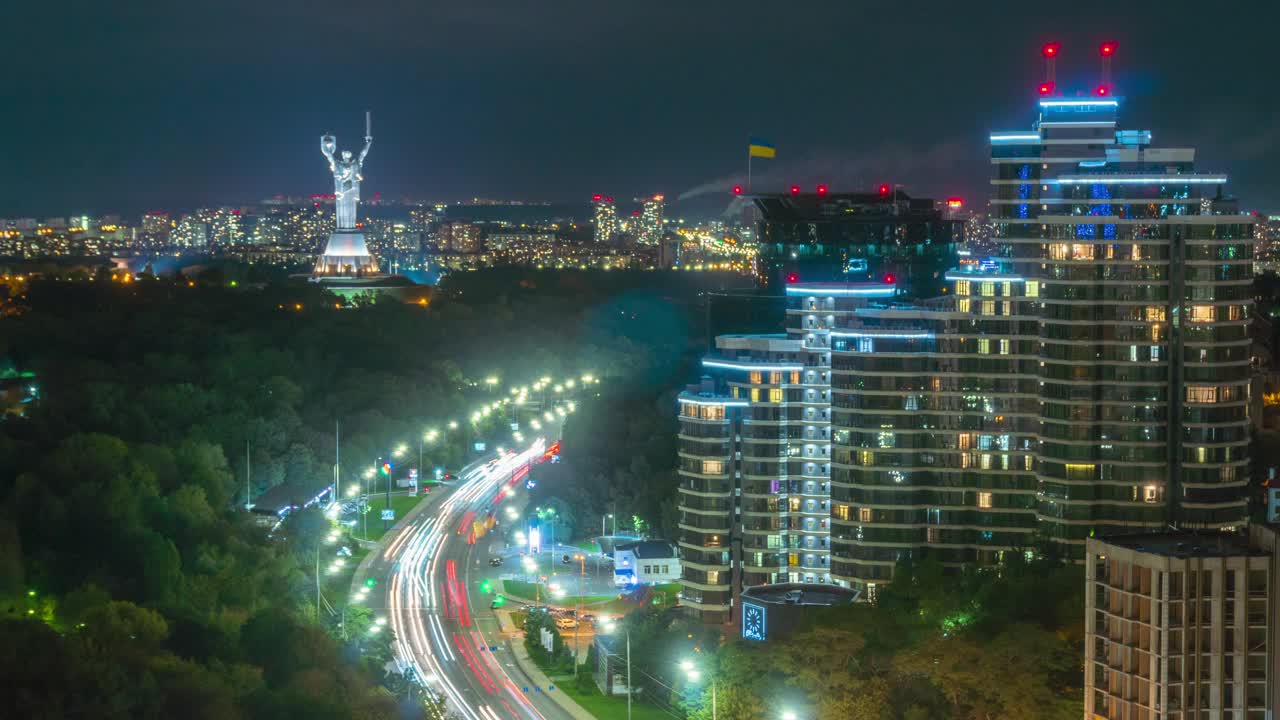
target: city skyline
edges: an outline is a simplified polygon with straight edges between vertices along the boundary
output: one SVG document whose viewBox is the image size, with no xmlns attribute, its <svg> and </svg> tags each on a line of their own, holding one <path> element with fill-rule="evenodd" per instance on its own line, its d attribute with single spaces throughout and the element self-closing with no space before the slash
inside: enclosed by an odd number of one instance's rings
<svg viewBox="0 0 1280 720">
<path fill-rule="evenodd" d="M 773 18 L 766 30 L 756 20 L 764 8 L 740 3 L 684 9 L 676 18 L 637 8 L 594 7 L 370 10 L 348 26 L 324 3 L 297 17 L 238 7 L 158 13 L 84 6 L 63 32 L 76 40 L 55 56 L 37 51 L 37 33 L 16 36 L 13 101 L 22 111 L 5 119 L 11 161 L 5 215 L 56 215 L 229 205 L 278 194 L 307 195 L 325 191 L 304 138 L 326 132 L 355 137 L 364 108 L 376 110 L 386 154 L 375 157 L 368 196 L 456 198 L 479 196 L 586 202 L 597 191 L 623 198 L 665 193 L 674 213 L 728 202 L 727 189 L 744 177 L 746 138 L 765 137 L 778 147 L 778 159 L 755 163 L 756 190 L 824 182 L 837 191 L 865 189 L 889 180 L 920 196 L 983 198 L 982 133 L 1010 124 L 1041 78 L 1038 43 L 1055 39 L 1063 44 L 1058 83 L 1065 95 L 1092 87 L 1099 71 L 1096 47 L 1101 40 L 1116 39 L 1115 86 L 1139 124 L 1153 129 L 1163 145 L 1199 144 L 1208 169 L 1236 167 L 1245 209 L 1271 210 L 1280 188 L 1264 171 L 1275 160 L 1274 123 L 1280 104 L 1264 92 L 1266 18 L 1255 12 L 1249 20 L 1165 7 L 1158 26 L 1145 10 L 1108 10 L 1103 21 L 1082 24 L 1087 8 L 1019 21 L 995 8 L 954 13 L 950 7 L 906 19 L 885 9 L 823 8 L 820 23 L 807 16 Z M 317 45 L 335 43 L 358 50 L 353 61 L 333 71 L 320 62 Z M 49 10 L 26 7 L 17 20 L 28 27 L 52 27 Z M 997 25 L 1019 41 L 972 52 Z M 1196 38 L 1195 52 L 1164 40 L 1181 32 Z M 643 39 L 665 31 L 664 52 L 654 53 Z M 205 27 L 200 38 L 182 28 Z"/>
</svg>

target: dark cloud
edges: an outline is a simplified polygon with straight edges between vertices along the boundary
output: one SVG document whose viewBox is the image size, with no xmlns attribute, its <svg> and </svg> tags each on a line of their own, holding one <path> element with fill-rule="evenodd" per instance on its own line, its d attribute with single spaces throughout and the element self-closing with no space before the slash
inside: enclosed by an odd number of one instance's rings
<svg viewBox="0 0 1280 720">
<path fill-rule="evenodd" d="M 322 190 L 326 179 L 316 145 L 325 130 L 355 142 L 365 107 L 375 111 L 375 148 L 369 159 L 369 187 L 386 195 L 452 199 L 480 195 L 565 201 L 602 191 L 620 197 L 726 187 L 745 172 L 745 139 L 758 134 L 776 142 L 780 159 L 759 166 L 758 183 L 827 182 L 834 190 L 892 180 L 916 194 L 986 196 L 984 132 L 1030 125 L 1040 42 L 1054 38 L 1064 43 L 1058 85 L 1088 89 L 1097 79 L 1096 43 L 1117 38 L 1116 87 L 1126 98 L 1124 125 L 1152 129 L 1158 142 L 1196 145 L 1205 168 L 1231 172 L 1234 190 L 1253 206 L 1274 207 L 1280 200 L 1276 123 L 1280 102 L 1271 91 L 1270 33 L 1280 16 L 1276 3 L 1253 3 L 1247 17 L 1188 1 L 1115 3 L 1080 0 L 1057 8 L 1020 3 L 698 2 L 655 0 L 644 3 L 555 1 L 359 2 L 328 0 L 53 2 L 6 10 L 6 111 L 0 114 L 0 216 L 192 206 Z"/>
</svg>

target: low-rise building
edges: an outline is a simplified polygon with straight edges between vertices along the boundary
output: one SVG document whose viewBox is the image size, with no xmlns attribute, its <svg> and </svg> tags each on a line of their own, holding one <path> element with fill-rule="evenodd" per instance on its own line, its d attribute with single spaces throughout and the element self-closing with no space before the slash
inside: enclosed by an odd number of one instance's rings
<svg viewBox="0 0 1280 720">
<path fill-rule="evenodd" d="M 681 566 L 675 545 L 665 540 L 643 540 L 618 546 L 615 551 L 614 560 L 614 583 L 619 586 L 629 586 L 678 582 L 681 576 Z"/>
</svg>

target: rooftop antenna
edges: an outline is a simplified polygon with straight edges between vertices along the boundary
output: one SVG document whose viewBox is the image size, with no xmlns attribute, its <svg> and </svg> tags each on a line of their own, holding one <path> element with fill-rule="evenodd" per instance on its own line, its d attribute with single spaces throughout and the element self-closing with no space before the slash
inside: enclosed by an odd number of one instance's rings
<svg viewBox="0 0 1280 720">
<path fill-rule="evenodd" d="M 1106 41 L 1101 44 L 1099 48 L 1102 66 L 1101 77 L 1101 84 L 1096 91 L 1099 96 L 1107 96 L 1112 94 L 1111 61 L 1117 46 L 1116 41 Z"/>
<path fill-rule="evenodd" d="M 1039 95 L 1044 96 L 1052 95 L 1056 87 L 1056 59 L 1060 51 L 1060 43 L 1056 42 L 1046 43 L 1042 48 L 1042 55 L 1045 61 L 1045 78 L 1039 87 Z"/>
</svg>

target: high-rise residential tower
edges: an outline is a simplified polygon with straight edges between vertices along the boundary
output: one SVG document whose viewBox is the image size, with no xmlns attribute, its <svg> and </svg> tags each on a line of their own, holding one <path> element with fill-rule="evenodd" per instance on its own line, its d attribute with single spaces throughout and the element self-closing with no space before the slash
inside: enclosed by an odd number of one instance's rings
<svg viewBox="0 0 1280 720">
<path fill-rule="evenodd" d="M 1154 149 L 1150 132 L 1117 129 L 1118 97 L 1042 98 L 1032 130 L 991 133 L 995 258 L 962 258 L 953 269 L 935 267 L 947 252 L 908 251 L 862 252 L 863 225 L 830 219 L 808 231 L 783 232 L 809 201 L 764 203 L 761 240 L 775 245 L 770 273 L 781 272 L 787 304 L 786 335 L 718 338 L 716 353 L 704 362 L 713 397 L 737 403 L 742 420 L 719 447 L 737 464 L 720 482 L 719 502 L 702 504 L 682 489 L 681 512 L 731 542 L 720 547 L 714 614 L 701 607 L 704 619 L 723 619 L 742 585 L 781 582 L 832 582 L 874 593 L 901 560 L 927 554 L 951 566 L 998 563 L 1009 553 L 1051 552 L 1080 562 L 1090 537 L 1178 529 L 1239 529 L 1247 520 L 1251 295 L 1254 223 L 1223 193 L 1226 175 L 1196 171 L 1194 149 Z M 891 215 L 864 221 L 881 228 L 906 227 Z M 875 278 L 874 263 L 895 263 L 905 270 Z M 702 582 L 689 567 L 686 589 Z M 832 214 L 814 201 L 813 218 Z M 936 276 L 936 298 L 923 294 Z"/>
<path fill-rule="evenodd" d="M 613 197 L 597 194 L 592 197 L 593 207 L 594 241 L 599 244 L 607 244 L 613 242 L 615 236 L 618 231 L 618 219 Z"/>
<path fill-rule="evenodd" d="M 1153 148 L 1151 131 L 1117 129 L 1118 97 L 1080 99 L 1042 98 L 1038 120 L 1030 130 L 992 133 L 991 146 L 997 243 L 1012 270 L 1038 285 L 1040 439 L 1036 465 L 1041 533 L 1079 558 L 1089 535 L 1162 528 L 1170 523 L 1189 528 L 1234 528 L 1245 521 L 1248 460 L 1249 319 L 1252 312 L 1253 217 L 1239 214 L 1235 201 L 1224 196 L 1225 174 L 1196 171 L 1194 148 Z"/>
</svg>

